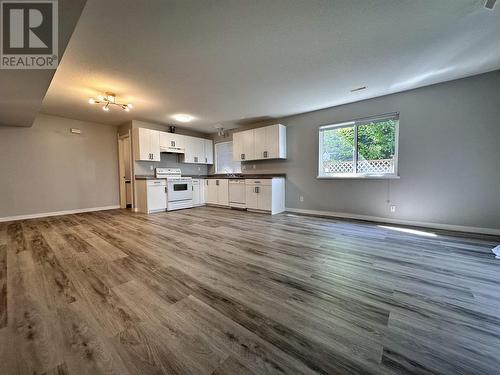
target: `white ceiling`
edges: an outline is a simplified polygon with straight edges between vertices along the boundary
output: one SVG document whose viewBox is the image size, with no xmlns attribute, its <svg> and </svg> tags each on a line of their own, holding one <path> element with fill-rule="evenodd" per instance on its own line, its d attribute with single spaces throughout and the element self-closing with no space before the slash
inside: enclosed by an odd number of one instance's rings
<svg viewBox="0 0 500 375">
<path fill-rule="evenodd" d="M 31 126 L 42 105 L 42 102 L 53 77 L 55 72 L 54 70 L 0 70 L 0 125 L 13 126 Z M 83 8 L 85 4 L 85 0 L 58 0 L 59 26 L 59 56 L 62 56 Z"/>
<path fill-rule="evenodd" d="M 130 119 L 135 119 L 165 123 L 175 123 L 171 116 L 176 113 L 189 113 L 197 119 L 185 127 L 212 133 L 217 122 L 229 128 L 245 119 L 280 117 L 347 103 L 494 70 L 500 69 L 500 5 L 493 11 L 485 10 L 482 0 L 251 0 L 220 0 L 216 1 L 186 0 L 88 0 L 79 22 L 43 103 L 42 112 L 110 124 L 118 124 Z M 87 103 L 88 97 L 114 90 L 119 100 L 133 103 L 135 107 L 129 114 L 116 108 L 107 113 Z M 355 93 L 349 91 L 360 86 L 368 86 L 366 90 Z"/>
</svg>

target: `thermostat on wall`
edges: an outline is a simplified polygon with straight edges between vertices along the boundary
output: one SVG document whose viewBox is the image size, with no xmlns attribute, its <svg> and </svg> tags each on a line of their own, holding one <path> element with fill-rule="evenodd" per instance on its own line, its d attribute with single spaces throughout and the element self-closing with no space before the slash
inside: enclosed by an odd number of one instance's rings
<svg viewBox="0 0 500 375">
<path fill-rule="evenodd" d="M 81 134 L 81 130 L 76 128 L 71 128 L 70 130 L 72 134 Z"/>
</svg>

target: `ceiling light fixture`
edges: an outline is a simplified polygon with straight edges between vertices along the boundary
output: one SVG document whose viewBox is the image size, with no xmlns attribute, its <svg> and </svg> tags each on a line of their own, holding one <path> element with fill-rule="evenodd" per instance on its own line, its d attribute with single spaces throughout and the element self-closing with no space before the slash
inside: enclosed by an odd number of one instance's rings
<svg viewBox="0 0 500 375">
<path fill-rule="evenodd" d="M 485 4 L 484 5 L 486 9 L 493 10 L 495 6 L 496 0 L 485 0 Z"/>
<path fill-rule="evenodd" d="M 218 124 L 214 125 L 214 126 L 217 131 L 217 135 L 221 137 L 226 137 L 226 132 L 224 128 L 223 128 L 221 124 Z"/>
<path fill-rule="evenodd" d="M 182 122 L 189 122 L 193 120 L 194 118 L 194 117 L 188 114 L 177 114 L 172 117 L 177 121 Z"/>
<path fill-rule="evenodd" d="M 93 105 L 94 104 L 104 104 L 102 108 L 104 112 L 105 111 L 108 112 L 109 110 L 110 105 L 115 105 L 120 107 L 127 112 L 129 112 L 133 107 L 133 105 L 129 103 L 129 104 L 116 103 L 116 95 L 113 93 L 108 92 L 104 95 L 106 96 L 100 95 L 96 97 L 98 98 L 89 98 L 88 102 Z"/>
</svg>

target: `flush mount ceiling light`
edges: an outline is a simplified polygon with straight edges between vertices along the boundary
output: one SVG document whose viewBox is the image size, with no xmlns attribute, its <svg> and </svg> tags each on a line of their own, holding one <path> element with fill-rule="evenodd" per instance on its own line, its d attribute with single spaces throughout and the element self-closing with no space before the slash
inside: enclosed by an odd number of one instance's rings
<svg viewBox="0 0 500 375">
<path fill-rule="evenodd" d="M 102 109 L 107 112 L 112 104 L 120 107 L 127 112 L 129 112 L 133 107 L 133 105 L 129 103 L 129 104 L 116 103 L 116 96 L 114 93 L 106 92 L 105 95 L 100 95 L 96 98 L 89 98 L 88 102 L 91 104 L 103 104 Z"/>
<path fill-rule="evenodd" d="M 182 122 L 189 122 L 193 120 L 194 118 L 194 117 L 188 114 L 177 114 L 172 117 L 177 121 Z"/>
</svg>

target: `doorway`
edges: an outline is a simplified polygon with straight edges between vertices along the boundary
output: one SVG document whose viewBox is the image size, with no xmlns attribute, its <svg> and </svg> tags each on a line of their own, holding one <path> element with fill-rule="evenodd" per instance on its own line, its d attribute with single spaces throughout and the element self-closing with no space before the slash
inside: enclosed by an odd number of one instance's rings
<svg viewBox="0 0 500 375">
<path fill-rule="evenodd" d="M 120 194 L 120 208 L 133 208 L 133 192 L 132 169 L 131 144 L 130 131 L 128 134 L 120 135 L 118 139 L 119 161 L 119 168 L 120 180 L 119 184 Z"/>
</svg>

